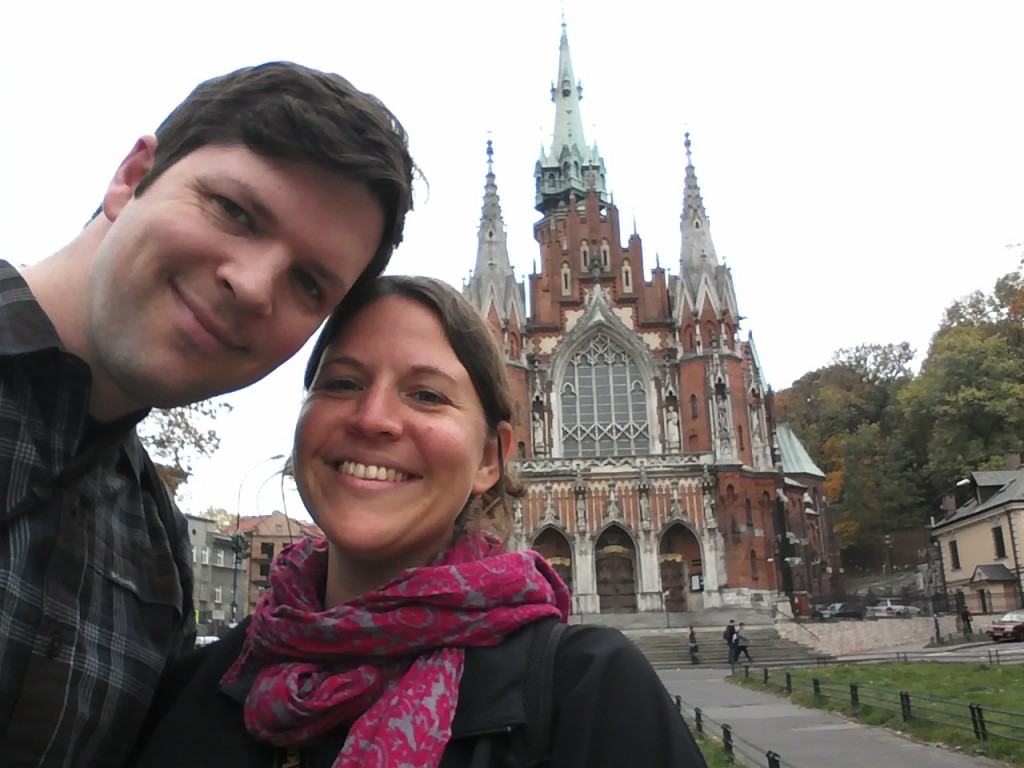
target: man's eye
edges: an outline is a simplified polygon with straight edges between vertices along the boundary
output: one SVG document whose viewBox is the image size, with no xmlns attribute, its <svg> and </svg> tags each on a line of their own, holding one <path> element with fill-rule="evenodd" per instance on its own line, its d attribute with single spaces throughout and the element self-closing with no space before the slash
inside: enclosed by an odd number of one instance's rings
<svg viewBox="0 0 1024 768">
<path fill-rule="evenodd" d="M 227 218 L 249 229 L 252 229 L 252 221 L 247 211 L 242 207 L 229 198 L 219 195 L 214 197 Z"/>
<path fill-rule="evenodd" d="M 318 281 L 307 271 L 300 269 L 295 269 L 293 273 L 296 284 L 301 291 L 318 301 L 323 298 L 323 291 Z"/>
</svg>

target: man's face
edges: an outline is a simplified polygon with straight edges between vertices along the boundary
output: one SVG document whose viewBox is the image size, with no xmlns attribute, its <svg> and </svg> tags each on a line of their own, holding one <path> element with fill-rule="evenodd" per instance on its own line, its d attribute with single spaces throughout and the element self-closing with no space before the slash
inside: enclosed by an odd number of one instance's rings
<svg viewBox="0 0 1024 768">
<path fill-rule="evenodd" d="M 90 276 L 85 356 L 106 403 L 122 413 L 143 406 L 172 407 L 238 389 L 259 380 L 295 353 L 309 338 L 369 264 L 382 238 L 382 208 L 365 185 L 309 165 L 268 160 L 241 146 L 207 146 L 191 153 L 169 168 L 138 197 L 133 195 L 141 169 L 132 170 L 130 154 L 104 199 L 104 213 L 112 222 L 97 249 Z M 151 161 L 151 149 L 140 143 L 135 150 L 140 167 Z"/>
</svg>

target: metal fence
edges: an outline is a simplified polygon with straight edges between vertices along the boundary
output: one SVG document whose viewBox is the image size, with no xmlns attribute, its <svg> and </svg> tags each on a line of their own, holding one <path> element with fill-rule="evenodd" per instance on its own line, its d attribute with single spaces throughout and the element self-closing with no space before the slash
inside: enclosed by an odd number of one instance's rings
<svg viewBox="0 0 1024 768">
<path fill-rule="evenodd" d="M 788 694 L 809 688 L 816 701 L 826 699 L 849 704 L 854 712 L 866 707 L 900 716 L 904 723 L 918 722 L 950 727 L 972 734 L 978 742 L 999 739 L 1024 744 L 1024 713 L 1004 710 L 993 707 L 933 697 L 921 694 L 864 685 L 853 682 L 841 684 L 823 680 L 811 673 L 795 674 L 790 670 L 773 670 L 763 667 L 761 677 L 763 685 L 782 689 Z M 744 678 L 751 679 L 751 669 L 748 665 L 744 670 Z"/>
<path fill-rule="evenodd" d="M 699 707 L 690 710 L 690 718 L 694 731 L 720 742 L 725 755 L 730 762 L 735 762 L 739 757 L 744 764 L 763 768 L 796 768 L 791 763 L 787 763 L 777 752 L 762 747 L 744 739 L 727 723 L 716 721 L 709 717 Z M 687 716 L 681 696 L 676 695 L 674 699 L 680 715 L 687 722 Z M 719 734 L 712 733 L 713 729 L 717 730 Z"/>
</svg>

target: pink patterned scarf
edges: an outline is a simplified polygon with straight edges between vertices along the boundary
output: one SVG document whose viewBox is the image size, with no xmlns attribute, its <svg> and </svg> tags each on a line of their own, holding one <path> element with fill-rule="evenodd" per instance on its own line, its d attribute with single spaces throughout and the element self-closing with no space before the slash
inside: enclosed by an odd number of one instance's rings
<svg viewBox="0 0 1024 768">
<path fill-rule="evenodd" d="M 450 736 L 467 646 L 492 646 L 516 629 L 547 616 L 568 617 L 569 591 L 545 559 L 533 551 L 506 553 L 495 537 L 479 533 L 463 535 L 429 567 L 408 569 L 376 591 L 324 611 L 319 593 L 327 574 L 327 541 L 306 539 L 284 549 L 271 567 L 271 587 L 261 596 L 240 657 L 221 680 L 225 686 L 251 670 L 260 670 L 243 706 L 248 732 L 258 740 L 281 746 L 311 745 L 338 726 L 355 721 L 333 768 L 376 768 L 380 766 L 436 768 Z"/>
</svg>

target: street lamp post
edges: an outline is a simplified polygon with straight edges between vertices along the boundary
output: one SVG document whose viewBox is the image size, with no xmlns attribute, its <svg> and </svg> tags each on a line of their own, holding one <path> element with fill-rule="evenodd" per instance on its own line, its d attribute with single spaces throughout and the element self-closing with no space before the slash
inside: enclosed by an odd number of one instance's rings
<svg viewBox="0 0 1024 768">
<path fill-rule="evenodd" d="M 238 574 L 244 550 L 244 538 L 240 532 L 241 512 L 241 501 L 242 489 L 247 478 L 253 470 L 269 461 L 277 461 L 285 458 L 284 454 L 277 454 L 260 461 L 250 467 L 245 473 L 239 485 L 236 507 L 236 528 L 232 537 L 233 541 L 232 547 L 234 555 L 231 612 L 231 627 L 235 626 L 238 621 L 238 607 L 237 598 Z"/>
</svg>

